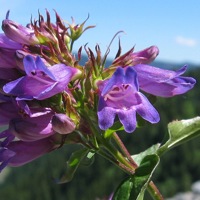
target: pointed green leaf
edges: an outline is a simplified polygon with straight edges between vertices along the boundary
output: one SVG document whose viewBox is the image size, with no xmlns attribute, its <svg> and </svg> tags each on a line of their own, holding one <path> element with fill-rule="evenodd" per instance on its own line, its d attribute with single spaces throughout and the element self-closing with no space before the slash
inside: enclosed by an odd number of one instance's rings
<svg viewBox="0 0 200 200">
<path fill-rule="evenodd" d="M 130 200 L 134 199 L 139 200 L 143 200 L 144 196 L 144 194 L 149 183 L 153 173 L 159 162 L 159 157 L 155 154 L 151 154 L 153 155 L 148 155 L 142 159 L 142 160 L 139 167 L 136 169 L 135 173 L 132 178 L 132 181 L 133 185 L 132 190 L 130 194 Z"/>
<path fill-rule="evenodd" d="M 194 118 L 185 120 L 175 121 L 172 122 L 168 124 L 169 140 L 158 150 L 158 154 L 162 154 L 169 150 L 170 149 L 181 144 L 190 140 L 196 137 L 200 136 L 200 117 L 196 117 Z"/>
<path fill-rule="evenodd" d="M 75 173 L 83 159 L 86 157 L 89 152 L 89 150 L 84 148 L 85 149 L 82 149 L 78 150 L 73 153 L 72 154 L 70 158 L 67 163 L 67 168 L 66 172 L 62 177 L 60 180 L 56 181 L 59 184 L 66 183 L 71 181 Z"/>
</svg>

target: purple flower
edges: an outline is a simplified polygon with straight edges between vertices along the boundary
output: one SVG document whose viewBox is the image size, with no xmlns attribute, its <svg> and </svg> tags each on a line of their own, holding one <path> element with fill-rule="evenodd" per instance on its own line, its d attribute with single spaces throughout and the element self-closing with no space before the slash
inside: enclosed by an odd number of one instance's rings
<svg viewBox="0 0 200 200">
<path fill-rule="evenodd" d="M 59 93 L 67 90 L 68 83 L 69 83 L 74 76 L 78 71 L 76 68 L 74 68 L 67 66 L 63 64 L 57 64 L 50 67 L 48 67 L 44 64 L 39 56 L 38 56 L 35 61 L 32 56 L 29 55 L 24 58 L 24 69 L 26 73 L 26 75 L 18 79 L 8 83 L 3 87 L 4 92 L 9 94 L 12 95 L 17 96 L 17 100 L 30 100 L 35 99 L 42 100 L 50 97 Z"/>
<path fill-rule="evenodd" d="M 17 65 L 16 60 L 16 51 L 22 49 L 22 45 L 11 40 L 6 36 L 4 34 L 0 34 L 0 72 L 1 70 L 0 77 L 0 81 L 4 83 L 5 85 L 5 81 L 11 81 L 16 79 L 20 77 L 19 68 Z"/>
<path fill-rule="evenodd" d="M 9 38 L 14 41 L 18 43 L 30 45 L 37 44 L 39 44 L 39 41 L 35 35 L 34 30 L 30 28 L 26 27 L 23 26 L 13 21 L 8 19 L 9 13 L 10 12 L 8 12 L 4 21 L 3 19 L 2 25 L 2 29 L 8 38 Z"/>
<path fill-rule="evenodd" d="M 136 112 L 143 118 L 148 121 L 152 123 L 157 123 L 159 120 L 159 115 L 155 108 L 151 104 L 148 100 L 143 94 L 139 92 L 139 87 L 137 78 L 137 74 L 134 69 L 135 68 L 130 67 L 124 68 L 119 67 L 115 72 L 111 78 L 100 83 L 99 84 L 100 96 L 98 108 L 98 115 L 99 125 L 101 129 L 105 130 L 112 126 L 114 122 L 115 116 L 118 115 L 120 122 L 124 125 L 125 131 L 130 133 L 134 131 L 136 127 Z"/>
<path fill-rule="evenodd" d="M 134 48 L 133 48 L 124 54 L 116 58 L 113 62 L 111 66 L 133 66 L 139 64 L 147 64 L 151 62 L 156 58 L 159 53 L 159 51 L 158 47 L 154 46 L 151 46 L 147 48 L 138 52 L 133 52 Z"/>
<path fill-rule="evenodd" d="M 60 144 L 56 144 L 53 137 L 49 137 L 41 140 L 31 142 L 15 141 L 11 142 L 7 147 L 10 151 L 15 152 L 15 155 L 10 160 L 8 164 L 10 166 L 20 166 L 32 161 L 45 154 L 56 149 L 59 145 Z"/>
<path fill-rule="evenodd" d="M 137 72 L 140 89 L 148 93 L 152 94 L 156 96 L 167 97 L 171 97 L 177 95 L 182 94 L 188 91 L 193 88 L 196 82 L 196 80 L 190 77 L 185 77 L 181 76 L 186 70 L 187 67 L 185 66 L 178 70 L 179 71 L 174 71 L 161 69 L 147 65 L 139 64 L 133 67 L 136 72 Z"/>
<path fill-rule="evenodd" d="M 31 116 L 21 117 L 11 119 L 9 125 L 9 132 L 13 134 L 14 136 L 23 141 L 29 141 L 27 142 L 39 140 L 46 138 L 56 133 L 53 129 L 51 121 L 54 114 L 51 109 L 45 108 L 39 108 L 37 109 L 32 109 L 31 112 Z"/>
<path fill-rule="evenodd" d="M 0 173 L 7 165 L 16 167 L 19 166 L 23 165 L 34 160 L 43 155 L 59 147 L 59 146 L 56 142 L 56 138 L 52 136 L 51 136 L 47 138 L 31 142 L 17 141 L 12 141 L 5 143 L 5 142 L 8 138 L 9 137 L 13 135 L 6 131 L 5 134 L 3 132 L 3 136 L 7 137 L 4 142 L 0 142 Z M 0 136 L 2 136 L 1 132 Z"/>
<path fill-rule="evenodd" d="M 154 46 L 151 46 L 141 51 L 132 53 L 131 55 L 132 61 L 131 65 L 142 64 L 140 63 L 145 64 L 151 63 L 158 55 L 159 53 L 159 51 L 158 47 Z"/>
<path fill-rule="evenodd" d="M 8 125 L 11 119 L 16 118 L 17 118 L 21 115 L 19 115 L 19 111 L 15 105 L 11 102 L 1 102 L 0 105 L 0 126 Z"/>
<path fill-rule="evenodd" d="M 22 45 L 17 42 L 14 41 L 9 38 L 4 34 L 0 33 L 0 48 L 9 49 L 17 50 L 18 49 L 22 49 Z"/>
</svg>

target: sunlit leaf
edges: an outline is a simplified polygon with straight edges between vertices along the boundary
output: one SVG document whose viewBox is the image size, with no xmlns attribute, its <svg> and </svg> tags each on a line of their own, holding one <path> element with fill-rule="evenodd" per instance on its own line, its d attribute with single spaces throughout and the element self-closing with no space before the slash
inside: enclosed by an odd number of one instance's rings
<svg viewBox="0 0 200 200">
<path fill-rule="evenodd" d="M 170 149 L 181 144 L 199 136 L 200 136 L 200 117 L 196 117 L 194 118 L 185 120 L 175 121 L 172 122 L 168 124 L 168 128 L 169 138 L 167 142 L 158 150 L 158 154 L 160 155 L 164 153 Z"/>
</svg>

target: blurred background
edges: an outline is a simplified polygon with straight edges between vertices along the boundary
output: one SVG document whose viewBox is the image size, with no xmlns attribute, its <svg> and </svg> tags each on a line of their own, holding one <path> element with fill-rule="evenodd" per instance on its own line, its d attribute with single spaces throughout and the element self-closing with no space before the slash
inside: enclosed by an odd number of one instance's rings
<svg viewBox="0 0 200 200">
<path fill-rule="evenodd" d="M 154 0 L 150 1 L 141 0 L 108 1 L 104 0 L 100 1 L 81 0 L 77 1 L 60 0 L 54 1 L 40 0 L 28 1 L 22 0 L 14 1 L 0 0 L 0 20 L 4 19 L 8 10 L 10 10 L 10 19 L 24 25 L 30 22 L 30 18 L 37 19 L 39 11 L 44 16 L 46 8 L 51 14 L 53 23 L 55 18 L 54 13 L 55 9 L 64 21 L 71 22 L 73 17 L 76 23 L 80 24 L 86 19 L 89 13 L 89 19 L 85 25 L 96 25 L 96 28 L 86 31 L 83 35 L 76 43 L 74 47 L 74 53 L 79 47 L 88 43 L 88 47 L 94 49 L 96 44 L 100 45 L 103 55 L 114 35 L 119 31 L 125 31 L 119 35 L 123 54 L 135 45 L 135 52 L 153 45 L 159 46 L 160 53 L 152 65 L 168 69 L 176 70 L 187 63 L 188 67 L 187 76 L 192 76 L 197 79 L 197 83 L 194 89 L 187 94 L 168 99 L 158 98 L 155 105 L 161 116 L 161 122 L 156 125 L 145 124 L 142 128 L 137 129 L 133 134 L 128 134 L 120 133 L 120 136 L 132 154 L 139 153 L 152 145 L 162 141 L 167 131 L 167 124 L 173 120 L 178 119 L 188 119 L 199 115 L 200 111 L 199 101 L 200 97 L 199 72 L 200 74 L 200 2 L 196 0 L 189 1 L 185 0 L 179 0 L 175 1 L 171 0 L 165 1 Z M 75 147 L 69 146 L 44 156 L 33 162 L 19 168 L 8 168 L 0 174 L 0 198 L 8 200 L 53 200 L 57 199 L 62 200 L 95 200 L 102 199 L 110 194 L 117 186 L 125 175 L 110 163 L 97 156 L 92 166 L 81 166 L 74 178 L 70 183 L 59 185 L 54 182 L 55 179 L 60 177 L 64 172 L 66 168 L 66 161 Z M 191 184 L 200 179 L 200 137 L 179 147 L 177 147 L 167 154 L 162 157 L 161 162 L 154 175 L 154 181 L 166 198 L 170 197 L 181 191 L 185 191 L 190 190 Z M 118 49 L 118 36 L 112 44 L 108 58 L 111 63 Z"/>
</svg>

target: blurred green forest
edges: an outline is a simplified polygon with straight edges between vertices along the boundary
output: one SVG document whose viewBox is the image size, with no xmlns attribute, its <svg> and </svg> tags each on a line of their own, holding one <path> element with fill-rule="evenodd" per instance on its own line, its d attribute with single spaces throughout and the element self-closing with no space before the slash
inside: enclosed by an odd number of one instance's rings
<svg viewBox="0 0 200 200">
<path fill-rule="evenodd" d="M 110 163 L 98 156 L 96 156 L 93 164 L 89 166 L 81 166 L 76 173 L 74 178 L 71 182 L 64 184 L 56 184 L 54 179 L 61 177 L 66 168 L 66 161 L 75 148 L 80 148 L 69 145 L 56 151 L 46 155 L 22 167 L 16 168 L 7 168 L 4 173 L 0 174 L 0 199 L 3 200 L 99 200 L 108 197 L 126 175 Z M 196 78 L 197 83 L 193 90 L 186 94 L 171 98 L 166 99 L 162 98 L 158 98 L 155 105 L 160 114 L 161 118 L 160 124 L 152 125 L 147 123 L 142 127 L 136 130 L 133 134 L 118 133 L 132 154 L 139 153 L 152 145 L 162 141 L 167 132 L 167 124 L 173 120 L 178 119 L 188 119 L 200 115 L 200 75 L 200 68 L 196 67 L 189 70 L 186 75 Z M 169 197 L 180 191 L 184 191 L 189 190 L 192 183 L 197 180 L 200 180 L 200 138 L 197 138 L 187 143 L 175 148 L 166 154 L 161 159 L 161 163 L 154 173 L 153 180 L 165 197 Z"/>
</svg>

